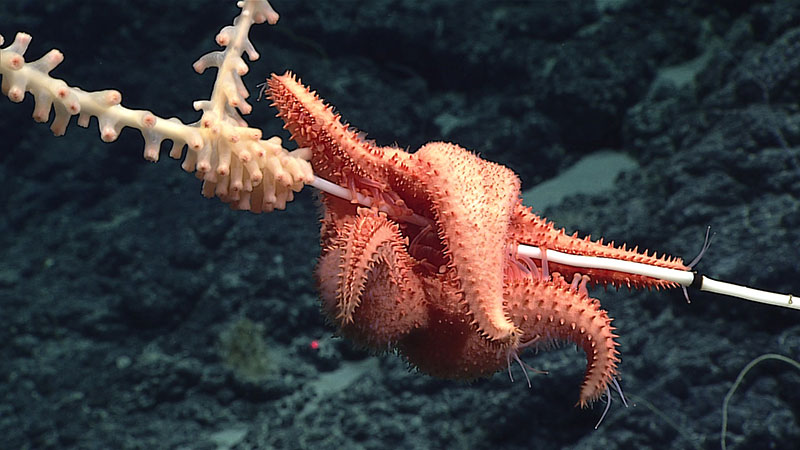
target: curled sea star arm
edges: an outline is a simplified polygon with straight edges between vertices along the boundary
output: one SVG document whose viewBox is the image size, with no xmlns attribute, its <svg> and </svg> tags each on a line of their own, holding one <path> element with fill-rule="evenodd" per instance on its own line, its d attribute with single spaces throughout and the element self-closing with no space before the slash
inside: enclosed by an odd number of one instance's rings
<svg viewBox="0 0 800 450">
<path fill-rule="evenodd" d="M 338 228 L 325 245 L 316 274 L 323 302 L 323 307 L 344 333 L 362 345 L 374 348 L 384 348 L 424 322 L 423 291 L 420 281 L 412 270 L 413 262 L 407 251 L 408 242 L 401 234 L 397 224 L 387 219 L 386 214 L 367 208 L 358 208 L 356 215 L 348 217 L 333 226 Z"/>
</svg>

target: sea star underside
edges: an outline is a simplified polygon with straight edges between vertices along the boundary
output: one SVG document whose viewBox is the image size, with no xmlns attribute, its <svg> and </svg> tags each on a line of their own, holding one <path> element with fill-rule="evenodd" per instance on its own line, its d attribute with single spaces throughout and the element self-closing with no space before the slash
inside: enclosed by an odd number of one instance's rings
<svg viewBox="0 0 800 450">
<path fill-rule="evenodd" d="M 334 111 L 289 72 L 268 79 L 269 96 L 297 145 L 311 149 L 314 173 L 371 199 L 370 208 L 322 193 L 321 256 L 315 273 L 325 312 L 343 335 L 375 351 L 395 350 L 421 371 L 441 378 L 466 379 L 488 376 L 508 366 L 524 348 L 546 349 L 562 341 L 572 341 L 586 352 L 587 367 L 578 402 L 583 407 L 598 399 L 616 381 L 619 355 L 609 316 L 587 292 L 586 283 L 635 287 L 671 287 L 671 283 L 647 277 L 605 270 L 581 269 L 547 262 L 546 250 L 628 260 L 688 271 L 680 259 L 650 254 L 564 233 L 520 203 L 520 180 L 509 168 L 484 160 L 453 143 L 431 142 L 412 154 L 395 147 L 380 147 L 344 123 Z M 544 262 L 519 256 L 515 250 L 520 243 L 541 248 L 545 253 Z"/>
</svg>

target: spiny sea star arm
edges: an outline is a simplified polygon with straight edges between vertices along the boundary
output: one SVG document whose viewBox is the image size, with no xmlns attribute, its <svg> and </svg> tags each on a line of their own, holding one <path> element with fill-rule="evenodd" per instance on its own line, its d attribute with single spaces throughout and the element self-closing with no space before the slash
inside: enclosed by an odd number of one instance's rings
<svg viewBox="0 0 800 450">
<path fill-rule="evenodd" d="M 397 341 L 401 336 L 423 322 L 423 291 L 420 281 L 412 271 L 413 262 L 407 252 L 408 241 L 401 236 L 398 225 L 387 219 L 386 215 L 367 208 L 359 208 L 356 216 L 347 218 L 339 227 L 338 231 L 325 247 L 316 272 L 324 307 L 330 318 L 336 322 L 346 334 L 361 344 L 377 350 L 384 350 L 389 343 Z"/>
<path fill-rule="evenodd" d="M 586 407 L 603 395 L 617 373 L 617 366 L 620 361 L 613 327 L 606 311 L 600 308 L 599 301 L 587 295 L 585 288 L 577 288 L 577 283 L 568 284 L 560 274 L 554 273 L 550 280 L 538 279 L 530 276 L 517 278 L 508 283 L 505 293 L 510 316 L 524 332 L 524 343 L 536 338 L 536 347 L 546 349 L 560 342 L 567 341 L 573 342 L 586 353 L 587 365 L 578 403 L 582 407 Z"/>
<path fill-rule="evenodd" d="M 512 346 L 520 337 L 519 329 L 508 317 L 503 304 L 503 269 L 505 262 L 510 217 L 519 195 L 519 180 L 509 168 L 483 160 L 454 144 L 434 142 L 424 146 L 415 154 L 425 174 L 421 176 L 429 195 L 433 200 L 439 236 L 445 247 L 444 252 L 450 259 L 449 273 L 454 274 L 455 280 L 460 287 L 463 300 L 477 330 L 489 340 Z"/>
<path fill-rule="evenodd" d="M 512 235 L 518 243 L 565 253 L 622 260 L 685 271 L 692 270 L 679 258 L 663 255 L 659 258 L 654 252 L 640 251 L 637 247 L 627 248 L 625 244 L 616 247 L 614 242 L 604 243 L 602 238 L 594 242 L 589 236 L 582 238 L 576 234 L 568 235 L 561 229 L 555 228 L 554 224 L 533 213 L 531 208 L 518 203 L 512 216 Z M 551 270 L 562 273 L 568 280 L 576 273 L 589 275 L 593 284 L 624 286 L 631 288 L 665 288 L 678 286 L 674 282 L 618 271 L 599 269 L 578 269 L 567 265 L 551 264 Z"/>
</svg>

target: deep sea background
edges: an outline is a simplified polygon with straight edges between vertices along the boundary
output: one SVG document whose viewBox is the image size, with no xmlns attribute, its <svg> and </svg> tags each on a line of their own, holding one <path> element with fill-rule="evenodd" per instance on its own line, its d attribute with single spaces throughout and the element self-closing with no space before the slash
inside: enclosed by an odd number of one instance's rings
<svg viewBox="0 0 800 450">
<path fill-rule="evenodd" d="M 586 359 L 571 346 L 524 359 L 550 375 L 533 377 L 533 388 L 510 382 L 505 372 L 472 384 L 439 380 L 410 371 L 396 355 L 369 356 L 336 336 L 320 314 L 312 276 L 318 249 L 318 212 L 313 191 L 307 187 L 285 211 L 262 215 L 237 212 L 200 195 L 200 183 L 164 154 L 157 165 L 142 160 L 141 136 L 128 128 L 116 144 L 101 143 L 94 123 L 87 131 L 72 123 L 65 137 L 53 138 L 46 126 L 31 121 L 32 97 L 20 105 L 0 100 L 0 449 L 313 449 L 558 449 L 719 448 L 723 398 L 742 368 L 764 352 L 800 359 L 800 312 L 695 292 L 689 305 L 679 290 L 661 292 L 593 291 L 613 318 L 620 336 L 622 385 L 632 406 L 616 402 L 598 430 L 593 429 L 604 404 L 585 411 L 574 407 Z M 429 140 L 450 140 L 518 171 L 525 189 L 560 175 L 585 156 L 604 149 L 627 154 L 637 164 L 616 178 L 612 189 L 572 196 L 538 210 L 567 229 L 693 259 L 710 224 L 717 236 L 699 268 L 712 277 L 768 290 L 800 294 L 800 105 L 800 2 L 793 0 L 378 1 L 272 1 L 282 18 L 277 26 L 254 26 L 250 37 L 262 56 L 245 79 L 251 94 L 269 73 L 291 69 L 376 142 L 415 149 Z M 212 38 L 238 13 L 234 1 L 0 1 L 0 32 L 9 44 L 17 30 L 33 34 L 28 61 L 57 46 L 67 58 L 52 74 L 86 90 L 119 89 L 125 105 L 192 122 L 199 117 L 190 104 L 209 97 L 213 74 L 195 75 L 191 62 L 217 47 Z M 728 449 L 796 448 L 800 439 L 800 371 L 780 361 L 765 361 L 750 371 L 729 405 Z M 272 110 L 262 101 L 248 120 L 252 126 L 286 137 Z"/>
</svg>

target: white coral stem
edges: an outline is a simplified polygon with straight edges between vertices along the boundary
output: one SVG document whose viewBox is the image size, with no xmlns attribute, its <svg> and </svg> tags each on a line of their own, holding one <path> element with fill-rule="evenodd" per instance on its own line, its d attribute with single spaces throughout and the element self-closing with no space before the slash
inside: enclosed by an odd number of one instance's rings
<svg viewBox="0 0 800 450">
<path fill-rule="evenodd" d="M 2 92 L 14 102 L 22 102 L 26 92 L 31 92 L 35 101 L 33 116 L 37 122 L 48 122 L 51 110 L 56 112 L 50 128 L 56 136 L 63 135 L 72 116 L 78 115 L 78 126 L 87 127 L 91 117 L 97 117 L 101 139 L 107 143 L 116 140 L 124 127 L 131 127 L 140 131 L 144 139 L 144 158 L 157 162 L 162 144 L 166 139 L 174 142 L 169 155 L 177 159 L 183 157 L 183 147 L 189 148 L 181 168 L 188 171 L 197 171 L 199 178 L 204 179 L 203 194 L 216 195 L 236 209 L 245 209 L 257 212 L 283 208 L 303 186 L 314 179 L 307 152 L 290 152 L 283 148 L 279 138 L 262 139 L 262 131 L 248 126 L 242 115 L 248 114 L 252 108 L 245 99 L 249 96 L 241 77 L 249 70 L 241 55 L 246 52 L 251 61 L 260 57 L 247 36 L 252 24 L 277 22 L 278 16 L 266 0 L 244 0 L 236 4 L 242 9 L 232 25 L 224 27 L 217 36 L 217 42 L 226 49 L 205 54 L 193 65 L 199 73 L 212 66 L 218 69 L 210 100 L 195 101 L 195 109 L 204 112 L 199 122 L 188 125 L 176 118 L 162 119 L 149 111 L 129 109 L 121 105 L 122 95 L 116 90 L 86 92 L 48 74 L 65 59 L 60 51 L 52 50 L 36 61 L 26 63 L 24 56 L 32 37 L 20 32 L 8 47 L 0 49 L 0 71 Z"/>
</svg>

